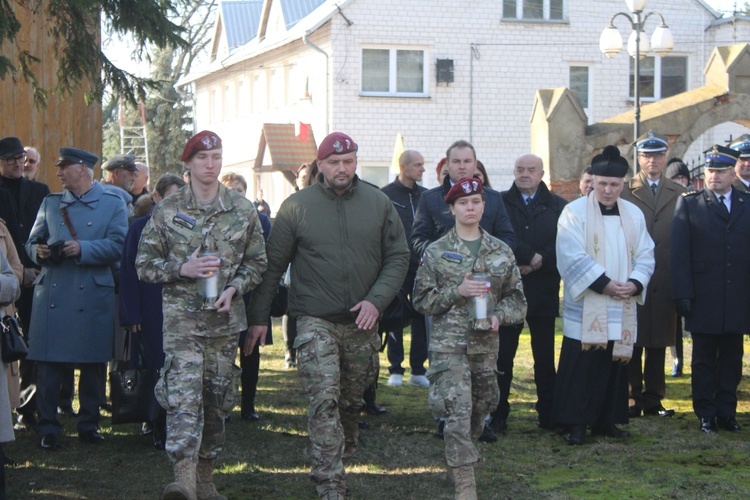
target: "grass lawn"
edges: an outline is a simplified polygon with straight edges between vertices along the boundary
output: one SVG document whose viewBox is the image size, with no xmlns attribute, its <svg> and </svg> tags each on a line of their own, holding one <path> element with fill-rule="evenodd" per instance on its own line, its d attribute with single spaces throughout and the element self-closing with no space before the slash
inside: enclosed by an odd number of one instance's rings
<svg viewBox="0 0 750 500">
<path fill-rule="evenodd" d="M 627 428 L 634 436 L 627 440 L 591 439 L 582 447 L 565 446 L 562 436 L 536 428 L 535 392 L 528 332 L 524 330 L 517 355 L 508 432 L 493 444 L 478 443 L 482 460 L 477 467 L 478 496 L 483 499 L 508 498 L 750 498 L 750 355 L 745 355 L 744 376 L 740 386 L 738 420 L 744 430 L 736 434 L 702 435 L 691 407 L 689 365 L 685 377 L 675 379 L 668 377 L 666 407 L 676 408 L 676 417 L 667 420 L 656 417 L 633 419 Z M 108 418 L 102 418 L 103 446 L 79 444 L 73 418 L 61 417 L 64 425 L 63 450 L 47 453 L 40 450 L 34 433 L 16 432 L 17 441 L 5 446 L 6 454 L 19 463 L 6 469 L 9 499 L 52 498 L 128 499 L 157 498 L 171 478 L 171 467 L 164 453 L 152 448 L 150 437 L 140 436 L 140 425 L 111 426 Z M 277 325 L 273 331 L 277 344 L 263 349 L 260 380 L 256 406 L 262 420 L 252 423 L 240 420 L 238 407 L 227 425 L 227 442 L 215 480 L 219 491 L 231 499 L 298 499 L 315 497 L 314 485 L 307 478 L 310 463 L 306 430 L 306 401 L 298 385 L 296 371 L 284 370 L 281 333 Z M 346 475 L 351 499 L 452 499 L 452 489 L 444 479 L 443 442 L 432 435 L 436 427 L 427 410 L 426 389 L 408 386 L 393 388 L 386 386 L 388 361 L 382 354 L 378 402 L 392 411 L 383 417 L 366 417 L 370 428 L 362 432 L 360 447 Z M 750 354 L 750 342 L 745 341 L 745 352 Z M 690 340 L 686 340 L 685 351 L 690 353 Z"/>
</svg>

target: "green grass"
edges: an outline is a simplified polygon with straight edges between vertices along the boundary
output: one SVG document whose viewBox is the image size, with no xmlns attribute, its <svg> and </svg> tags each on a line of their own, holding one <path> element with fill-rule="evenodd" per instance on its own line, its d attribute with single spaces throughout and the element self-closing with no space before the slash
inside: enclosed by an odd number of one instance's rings
<svg viewBox="0 0 750 500">
<path fill-rule="evenodd" d="M 673 419 L 635 418 L 627 428 L 634 436 L 628 440 L 591 439 L 582 447 L 566 446 L 561 436 L 536 428 L 535 399 L 529 338 L 525 330 L 520 342 L 511 397 L 510 430 L 495 444 L 478 443 L 482 460 L 477 467 L 478 498 L 750 498 L 750 382 L 746 375 L 741 382 L 738 421 L 744 428 L 740 434 L 704 435 L 698 431 L 690 400 L 689 365 L 684 378 L 668 379 L 666 406 L 678 410 Z M 17 442 L 5 446 L 6 453 L 20 464 L 6 469 L 9 498 L 57 498 L 124 499 L 157 498 L 171 478 L 171 468 L 165 455 L 152 447 L 150 437 L 140 436 L 140 425 L 110 426 L 107 417 L 102 419 L 102 431 L 107 441 L 101 447 L 79 444 L 73 419 L 63 417 L 65 450 L 45 453 L 38 449 L 36 436 L 27 432 L 16 432 Z M 257 409 L 262 419 L 256 423 L 241 421 L 237 407 L 227 428 L 227 443 L 215 481 L 220 491 L 232 499 L 298 499 L 315 497 L 314 485 L 307 479 L 310 465 L 306 427 L 306 400 L 299 387 L 295 371 L 284 370 L 279 327 L 273 332 L 278 344 L 263 349 Z M 378 403 L 392 410 L 389 416 L 365 417 L 371 428 L 362 432 L 360 448 L 346 473 L 352 499 L 452 499 L 452 491 L 444 479 L 443 442 L 433 436 L 435 425 L 427 410 L 427 390 L 406 385 L 400 388 L 386 387 L 388 362 L 382 354 Z M 744 371 L 747 375 L 750 356 L 746 354 Z M 750 353 L 750 342 L 745 342 L 745 352 Z"/>
</svg>

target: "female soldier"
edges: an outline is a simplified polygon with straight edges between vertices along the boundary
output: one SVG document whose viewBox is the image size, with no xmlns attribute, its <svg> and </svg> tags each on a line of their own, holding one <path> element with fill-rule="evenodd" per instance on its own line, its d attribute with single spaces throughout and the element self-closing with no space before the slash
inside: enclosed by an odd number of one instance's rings
<svg viewBox="0 0 750 500">
<path fill-rule="evenodd" d="M 499 342 L 498 325 L 513 324 L 524 321 L 526 308 L 521 279 L 512 250 L 504 243 L 481 229 L 479 225 L 484 209 L 484 196 L 481 182 L 475 178 L 462 178 L 451 188 L 445 198 L 455 219 L 455 227 L 427 248 L 415 280 L 414 306 L 421 313 L 434 316 L 430 343 L 431 361 L 427 376 L 430 381 L 429 405 L 434 418 L 445 418 L 444 438 L 449 480 L 454 480 L 456 499 L 477 499 L 473 465 L 479 458 L 474 443 L 482 433 L 484 417 L 498 404 L 499 396 L 495 371 Z M 494 301 L 494 308 L 488 311 L 491 329 L 481 331 L 473 329 L 469 310 L 474 306 L 472 298 L 484 296 L 489 291 Z M 471 280 L 472 270 L 486 272 L 491 275 L 490 282 Z"/>
</svg>

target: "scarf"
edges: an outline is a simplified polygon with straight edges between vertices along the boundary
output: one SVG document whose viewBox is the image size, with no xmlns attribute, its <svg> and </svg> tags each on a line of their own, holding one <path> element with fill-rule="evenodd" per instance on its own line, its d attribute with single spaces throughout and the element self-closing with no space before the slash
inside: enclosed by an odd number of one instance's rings
<svg viewBox="0 0 750 500">
<path fill-rule="evenodd" d="M 583 300 L 583 312 L 581 344 L 583 350 L 593 349 L 606 349 L 608 341 L 608 317 L 607 306 L 609 297 L 605 295 L 596 293 L 587 293 Z M 604 251 L 604 240 L 605 236 L 604 217 L 598 202 L 595 196 L 588 196 L 586 212 L 586 252 L 593 257 L 596 263 L 606 269 L 606 263 L 607 257 Z M 631 360 L 636 334 L 636 302 L 632 297 L 622 302 L 621 340 L 615 341 L 613 352 L 613 360 L 624 362 Z M 621 226 L 625 236 L 628 259 L 628 276 L 633 269 L 638 241 L 634 223 L 624 204 L 618 197 L 617 203 Z"/>
</svg>

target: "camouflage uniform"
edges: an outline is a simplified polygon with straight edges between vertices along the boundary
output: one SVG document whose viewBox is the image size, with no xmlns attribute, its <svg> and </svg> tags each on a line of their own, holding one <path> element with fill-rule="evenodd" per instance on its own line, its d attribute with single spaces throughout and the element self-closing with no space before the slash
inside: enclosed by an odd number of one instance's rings
<svg viewBox="0 0 750 500">
<path fill-rule="evenodd" d="M 467 273 L 472 271 L 475 260 L 466 246 L 458 237 L 455 228 L 426 249 L 422 264 L 417 272 L 414 294 L 414 306 L 421 313 L 433 316 L 433 328 L 430 340 L 431 364 L 426 376 L 430 379 L 429 406 L 434 417 L 446 419 L 444 434 L 446 461 L 451 468 L 469 465 L 478 461 L 478 453 L 473 443 L 482 432 L 484 418 L 498 403 L 499 395 L 495 371 L 499 341 L 498 332 L 469 331 L 469 301 L 458 293 L 458 288 Z M 494 312 L 502 326 L 523 322 L 526 312 L 526 302 L 523 292 L 521 277 L 512 250 L 504 243 L 482 230 L 482 243 L 477 256 L 483 257 L 491 275 L 492 293 L 496 301 Z"/>
<path fill-rule="evenodd" d="M 363 299 L 369 301 L 382 313 L 401 287 L 407 271 L 409 255 L 402 224 L 389 198 L 376 187 L 361 181 L 355 175 L 351 188 L 339 196 L 323 182 L 319 182 L 290 196 L 281 206 L 268 242 L 269 261 L 268 268 L 248 308 L 248 322 L 252 325 L 265 325 L 271 301 L 281 277 L 291 262 L 292 286 L 289 293 L 289 312 L 297 321 L 297 335 L 294 345 L 298 350 L 298 373 L 309 402 L 308 426 L 313 464 L 310 476 L 317 486 L 318 495 L 323 496 L 334 490 L 343 496 L 346 492 L 343 459 L 352 455 L 357 445 L 358 433 L 357 420 L 364 391 L 375 379 L 378 369 L 378 352 L 380 341 L 376 328 L 366 331 L 359 330 L 354 322 L 358 315 L 349 310 Z"/>
<path fill-rule="evenodd" d="M 224 438 L 224 414 L 234 407 L 240 370 L 234 362 L 239 332 L 247 328 L 244 304 L 241 296 L 259 283 L 266 266 L 264 243 L 257 213 L 251 202 L 220 184 L 217 198 L 207 207 L 196 201 L 188 184 L 159 204 L 143 231 L 136 260 L 138 275 L 142 281 L 163 284 L 164 341 L 165 363 L 156 391 L 157 398 L 168 413 L 166 451 L 174 462 L 187 458 L 197 463 L 198 458 L 214 459 L 222 449 Z M 179 277 L 179 268 L 202 242 L 207 231 L 211 233 L 217 243 L 221 261 L 221 279 L 237 290 L 228 315 L 202 310 L 202 300 L 195 279 Z M 184 221 L 192 219 L 196 222 L 191 230 Z"/>
</svg>

